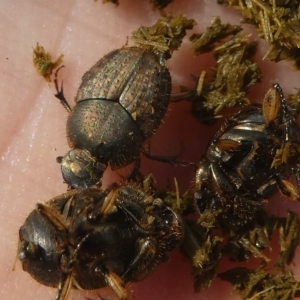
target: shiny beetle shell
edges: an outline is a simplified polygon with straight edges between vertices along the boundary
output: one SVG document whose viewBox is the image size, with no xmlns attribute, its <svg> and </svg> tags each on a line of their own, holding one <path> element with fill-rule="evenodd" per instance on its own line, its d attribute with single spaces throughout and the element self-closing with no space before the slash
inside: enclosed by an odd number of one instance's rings
<svg viewBox="0 0 300 300">
<path fill-rule="evenodd" d="M 71 110 L 67 123 L 67 135 L 69 146 L 78 152 L 73 155 L 72 150 L 62 158 L 62 171 L 65 181 L 75 188 L 84 188 L 98 182 L 105 168 L 109 164 L 113 170 L 123 167 L 136 160 L 139 156 L 141 144 L 155 132 L 165 114 L 169 102 L 171 90 L 171 79 L 168 69 L 160 62 L 158 57 L 153 52 L 139 48 L 134 47 L 119 49 L 111 52 L 98 61 L 83 77 L 77 94 L 75 107 Z"/>
<path fill-rule="evenodd" d="M 66 300 L 71 288 L 92 289 L 111 286 L 117 294 L 119 299 L 127 299 L 127 292 L 123 284 L 130 281 L 140 281 L 149 275 L 156 267 L 160 263 L 166 260 L 170 251 L 179 246 L 183 239 L 184 226 L 181 217 L 165 204 L 161 199 L 152 197 L 135 187 L 128 185 L 122 185 L 103 191 L 97 188 L 90 188 L 83 190 L 73 190 L 52 199 L 44 204 L 38 204 L 36 209 L 30 213 L 19 231 L 19 243 L 18 256 L 22 263 L 24 271 L 28 272 L 32 277 L 43 285 L 57 287 L 57 293 L 56 300 Z"/>
<path fill-rule="evenodd" d="M 195 196 L 200 212 L 204 214 L 206 210 L 214 214 L 221 227 L 242 226 L 249 224 L 260 214 L 264 201 L 278 190 L 287 198 L 294 201 L 299 200 L 300 174 L 300 129 L 289 109 L 279 84 L 275 84 L 269 90 L 264 98 L 262 105 L 251 105 L 243 109 L 225 122 L 213 138 L 209 145 L 206 153 L 200 161 L 196 175 L 196 189 Z M 297 181 L 297 188 L 289 180 L 293 172 Z"/>
</svg>

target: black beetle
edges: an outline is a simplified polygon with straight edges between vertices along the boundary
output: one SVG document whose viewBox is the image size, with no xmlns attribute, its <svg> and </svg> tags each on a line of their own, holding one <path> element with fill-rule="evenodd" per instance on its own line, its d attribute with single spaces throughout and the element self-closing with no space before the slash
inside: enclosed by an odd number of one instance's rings
<svg viewBox="0 0 300 300">
<path fill-rule="evenodd" d="M 195 197 L 201 214 L 207 211 L 212 212 L 221 227 L 242 226 L 249 224 L 262 209 L 264 201 L 279 189 L 284 196 L 292 200 L 299 200 L 300 174 L 300 129 L 289 109 L 279 84 L 274 84 L 269 90 L 264 98 L 262 105 L 251 105 L 246 107 L 229 119 L 225 121 L 221 128 L 215 135 L 209 145 L 206 153 L 200 161 L 196 175 L 196 188 Z M 288 180 L 293 172 L 297 180 L 297 188 Z"/>
<path fill-rule="evenodd" d="M 19 231 L 19 239 L 18 256 L 22 263 L 23 269 L 41 284 L 57 288 L 56 300 L 66 300 L 71 288 L 94 289 L 108 286 L 112 287 L 120 299 L 127 299 L 126 283 L 130 281 L 140 281 L 149 275 L 159 263 L 166 260 L 170 251 L 179 246 L 183 239 L 184 226 L 181 217 L 170 208 L 159 198 L 153 197 L 136 187 L 128 184 L 112 187 L 103 191 L 98 188 L 89 188 L 82 190 L 75 189 L 52 199 L 44 204 L 38 204 L 36 209 L 30 213 Z"/>
<path fill-rule="evenodd" d="M 71 186 L 75 188 L 85 188 L 98 183 L 108 163 L 113 170 L 126 166 L 138 159 L 142 143 L 153 134 L 160 124 L 164 116 L 170 99 L 171 87 L 171 78 L 164 59 L 153 52 L 136 47 L 130 48 L 122 48 L 111 52 L 101 59 L 88 71 L 84 75 L 76 97 L 76 105 L 72 110 L 63 94 L 63 88 L 59 92 L 57 80 L 55 80 L 57 92 L 56 96 L 70 113 L 67 123 L 67 136 L 69 145 L 72 149 L 64 157 L 60 158 L 63 178 Z"/>
</svg>

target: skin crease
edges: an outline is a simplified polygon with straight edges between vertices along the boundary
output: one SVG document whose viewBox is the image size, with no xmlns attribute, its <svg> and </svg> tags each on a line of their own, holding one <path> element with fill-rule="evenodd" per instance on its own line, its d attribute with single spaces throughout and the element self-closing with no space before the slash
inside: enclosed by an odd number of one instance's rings
<svg viewBox="0 0 300 300">
<path fill-rule="evenodd" d="M 159 16 L 159 11 L 153 11 L 148 1 L 120 0 L 120 6 L 90 1 L 53 1 L 37 0 L 19 1 L 4 1 L 1 5 L 0 38 L 1 42 L 0 55 L 1 64 L 0 79 L 1 102 L 0 119 L 0 149 L 1 153 L 0 170 L 1 201 L 0 210 L 0 266 L 0 298 L 14 300 L 55 299 L 55 289 L 44 287 L 36 282 L 16 264 L 16 271 L 12 271 L 16 253 L 19 227 L 38 201 L 45 201 L 66 191 L 67 186 L 62 181 L 59 165 L 55 161 L 57 156 L 65 154 L 68 149 L 65 136 L 65 125 L 67 113 L 53 96 L 55 92 L 53 83 L 47 84 L 44 79 L 38 76 L 32 64 L 32 48 L 38 42 L 51 52 L 54 59 L 63 52 L 65 69 L 59 73 L 60 80 L 64 80 L 65 95 L 71 106 L 82 76 L 97 60 L 110 51 L 122 47 L 126 43 L 128 35 L 141 25 L 151 26 Z M 134 299 L 154 300 L 162 299 L 166 300 L 235 299 L 240 299 L 233 291 L 231 285 L 216 279 L 209 290 L 198 294 L 193 294 L 192 281 L 188 264 L 176 250 L 168 263 L 162 265 L 148 278 L 142 282 L 128 285 Z M 173 155 L 181 152 L 180 159 L 184 161 L 197 162 L 203 153 L 209 140 L 219 125 L 209 127 L 201 126 L 189 113 L 189 105 L 184 102 L 171 105 L 163 124 L 151 142 L 151 152 L 156 154 Z M 279 82 L 287 96 L 295 88 L 299 88 L 300 74 L 292 71 L 289 63 L 273 63 L 261 60 L 267 48 L 265 42 L 261 40 L 257 57 L 257 61 L 262 70 L 263 76 L 262 84 L 255 85 L 250 92 L 250 100 L 259 101 L 273 82 Z M 199 23 L 194 32 L 202 32 L 210 23 L 213 16 L 220 16 L 223 22 L 239 23 L 240 16 L 237 11 L 219 6 L 213 1 L 188 0 L 184 1 L 176 1 L 168 7 L 167 11 L 193 18 Z M 195 58 L 191 55 L 190 44 L 186 39 L 179 51 L 175 53 L 169 63 L 174 87 L 181 85 L 193 86 L 191 74 L 197 75 L 203 70 L 207 70 L 214 65 L 211 54 Z M 141 169 L 145 174 L 153 173 L 160 188 L 174 188 L 173 177 L 178 179 L 181 191 L 193 186 L 194 168 L 174 167 L 159 163 L 143 160 Z M 299 212 L 299 203 L 290 203 L 278 195 L 269 202 L 268 211 L 284 216 L 287 207 Z M 74 291 L 68 299 L 98 298 L 97 293 L 93 291 Z M 105 174 L 104 185 L 120 179 L 109 171 Z M 295 274 L 300 274 L 299 265 L 300 256 L 296 255 L 293 267 Z M 106 289 L 100 291 L 101 296 L 116 299 L 113 293 Z M 236 265 L 223 260 L 220 266 L 221 271 Z M 254 32 L 252 26 L 244 25 L 247 33 Z M 254 267 L 260 261 L 255 259 L 247 266 Z M 125 170 L 117 172 L 122 176 L 127 175 Z"/>
</svg>

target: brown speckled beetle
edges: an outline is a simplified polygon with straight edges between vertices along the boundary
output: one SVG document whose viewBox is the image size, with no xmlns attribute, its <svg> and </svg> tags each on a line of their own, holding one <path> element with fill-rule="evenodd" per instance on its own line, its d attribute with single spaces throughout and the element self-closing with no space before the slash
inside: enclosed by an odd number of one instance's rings
<svg viewBox="0 0 300 300">
<path fill-rule="evenodd" d="M 257 213 L 261 210 L 264 200 L 275 193 L 277 189 L 286 197 L 292 200 L 299 200 L 300 172 L 300 129 L 288 107 L 282 91 L 278 84 L 274 84 L 267 93 L 261 105 L 252 105 L 245 108 L 225 122 L 221 128 L 212 139 L 204 156 L 200 161 L 196 175 L 196 189 L 195 196 L 200 212 L 203 213 L 207 210 L 214 214 L 221 227 L 242 226 L 251 223 Z M 294 172 L 297 182 L 297 188 L 288 180 Z"/>
<path fill-rule="evenodd" d="M 125 284 L 130 281 L 140 281 L 149 275 L 161 262 L 166 260 L 170 251 L 179 246 L 182 242 L 184 228 L 181 217 L 170 208 L 159 198 L 155 198 L 136 187 L 127 184 L 107 189 L 103 191 L 98 188 L 89 188 L 82 190 L 73 189 L 66 193 L 52 199 L 43 204 L 38 204 L 35 210 L 30 213 L 19 231 L 19 242 L 18 255 L 26 272 L 43 285 L 57 287 L 56 300 L 66 300 L 71 288 L 86 289 L 95 289 L 107 286 L 111 286 L 120 299 L 128 299 Z"/>
<path fill-rule="evenodd" d="M 134 47 L 130 48 L 122 48 L 111 52 L 101 59 L 88 71 L 84 75 L 76 97 L 76 106 L 71 109 L 63 94 L 63 90 L 58 90 L 57 80 L 55 81 L 57 90 L 56 96 L 70 113 L 67 123 L 67 136 L 69 145 L 72 149 L 61 159 L 61 167 L 64 180 L 74 188 L 85 188 L 95 184 L 99 181 L 108 164 L 114 170 L 130 164 L 138 158 L 142 143 L 153 134 L 159 126 L 168 106 L 171 90 L 171 78 L 163 58 L 159 57 L 152 51 Z"/>
</svg>

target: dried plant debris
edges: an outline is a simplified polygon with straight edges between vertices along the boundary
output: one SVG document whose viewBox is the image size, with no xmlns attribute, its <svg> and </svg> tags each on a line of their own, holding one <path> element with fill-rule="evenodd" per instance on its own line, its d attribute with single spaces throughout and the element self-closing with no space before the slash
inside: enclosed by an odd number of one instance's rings
<svg viewBox="0 0 300 300">
<path fill-rule="evenodd" d="M 300 284 L 296 282 L 291 272 L 287 270 L 287 266 L 293 261 L 294 255 L 300 239 L 300 220 L 297 213 L 289 211 L 285 217 L 270 216 L 265 210 L 257 217 L 252 227 L 233 228 L 229 231 L 219 228 L 213 214 L 207 211 L 201 215 L 197 221 L 185 220 L 185 235 L 181 248 L 183 255 L 187 257 L 191 266 L 195 293 L 208 289 L 216 276 L 233 283 L 234 287 L 241 295 L 243 299 L 293 299 L 293 297 L 300 296 Z M 175 179 L 175 192 L 160 191 L 155 188 L 155 180 L 152 175 L 143 177 L 143 190 L 160 198 L 175 211 L 183 215 L 192 204 L 189 192 L 182 196 L 179 191 L 178 186 Z M 235 261 L 247 261 L 253 256 L 261 260 L 260 267 L 254 271 L 244 268 L 235 268 L 218 275 L 217 270 L 220 260 L 224 255 Z M 277 238 L 280 250 L 278 256 L 270 266 L 270 259 L 264 250 L 268 249 L 271 251 L 270 241 L 273 236 Z M 268 269 L 264 269 L 268 264 Z"/>
<path fill-rule="evenodd" d="M 203 213 L 202 213 L 197 221 L 198 224 L 202 224 L 200 225 L 208 229 L 215 228 L 219 225 L 216 224 L 218 224 L 214 213 L 208 210 L 207 210 Z"/>
<path fill-rule="evenodd" d="M 142 173 L 138 173 L 135 180 L 137 182 L 141 185 L 142 189 L 145 193 L 149 193 L 159 198 L 163 199 L 163 201 L 177 213 L 183 215 L 187 215 L 195 212 L 193 192 L 188 189 L 184 194 L 180 194 L 178 182 L 175 177 L 174 180 L 175 191 L 165 190 L 158 190 L 155 186 L 157 182 L 152 174 L 146 175 L 145 177 Z"/>
<path fill-rule="evenodd" d="M 194 291 L 197 292 L 208 289 L 212 281 L 216 276 L 216 269 L 218 265 L 219 261 L 221 257 L 221 248 L 220 246 L 223 239 L 215 234 L 214 237 L 209 229 L 205 228 L 199 224 L 191 222 L 186 222 L 185 231 L 185 237 L 181 247 L 183 254 L 188 257 L 192 267 L 192 273 L 194 281 Z"/>
<path fill-rule="evenodd" d="M 297 0 L 288 0 L 284 1 L 272 0 L 219 0 L 218 2 L 221 4 L 234 7 L 239 9 L 244 18 L 242 21 L 253 24 L 257 27 L 258 34 L 268 42 L 269 48 L 264 57 L 276 62 L 283 60 L 293 61 L 296 68 L 300 70 L 300 35 L 299 37 L 300 23 L 299 19 L 300 13 L 300 2 Z"/>
<path fill-rule="evenodd" d="M 173 51 L 177 50 L 181 46 L 182 40 L 186 34 L 186 30 L 192 29 L 197 23 L 192 19 L 188 19 L 182 15 L 175 16 L 169 15 L 165 15 L 158 19 L 155 25 L 148 27 L 141 26 L 140 28 L 136 30 L 132 33 L 131 38 L 137 46 L 147 49 L 152 49 L 156 52 L 165 56 L 165 58 L 170 58 Z"/>
<path fill-rule="evenodd" d="M 191 192 L 187 190 L 184 194 L 180 195 L 175 192 L 171 191 L 167 191 L 169 192 L 165 192 L 165 195 L 164 200 L 171 208 L 177 212 L 179 212 L 182 214 L 186 214 L 194 211 L 194 199 Z"/>
<path fill-rule="evenodd" d="M 203 71 L 200 76 L 194 97 L 192 97 L 193 106 L 192 111 L 197 118 L 204 121 L 219 114 L 223 108 L 251 103 L 247 97 L 247 91 L 250 86 L 261 80 L 261 73 L 257 64 L 252 60 L 257 50 L 257 41 L 249 41 L 250 36 L 241 34 L 239 26 L 233 26 L 229 24 L 223 25 L 218 17 L 214 18 L 210 27 L 201 35 L 194 35 L 190 38 L 193 44 L 194 53 L 199 54 L 213 50 L 217 64 L 212 73 L 212 79 L 209 83 L 205 82 L 206 72 Z"/>
<path fill-rule="evenodd" d="M 239 232 L 232 230 L 229 238 L 223 248 L 222 253 L 234 261 L 248 261 L 252 255 L 257 258 L 262 258 L 263 260 L 262 264 L 270 261 L 270 258 L 262 251 L 266 249 L 272 250 L 270 245 L 270 241 L 274 233 L 279 233 L 279 237 L 278 242 L 280 251 L 275 264 L 276 268 L 281 271 L 285 270 L 288 265 L 292 263 L 294 256 L 300 240 L 300 223 L 299 214 L 288 210 L 286 217 L 279 218 L 279 217 L 268 215 L 265 211 L 263 216 L 265 224 L 261 225 L 262 222 L 257 220 L 256 224 L 252 229 L 246 230 L 239 230 Z"/>
<path fill-rule="evenodd" d="M 289 95 L 288 100 L 290 107 L 290 108 L 294 114 L 294 115 L 298 115 L 300 112 L 300 89 L 297 89 L 297 92 L 294 94 Z"/>
<path fill-rule="evenodd" d="M 298 213 L 292 212 L 290 210 L 285 218 L 273 218 L 274 225 L 273 226 L 273 230 L 279 230 L 279 238 L 280 252 L 277 261 L 277 267 L 281 270 L 285 270 L 286 266 L 292 263 L 295 253 L 300 241 L 300 221 Z"/>
<path fill-rule="evenodd" d="M 188 257 L 193 268 L 194 288 L 196 292 L 209 288 L 212 281 L 217 275 L 217 268 L 220 260 L 224 255 L 235 261 L 247 261 L 252 256 L 262 259 L 260 266 L 257 270 L 250 270 L 243 268 L 235 268 L 218 275 L 221 279 L 229 281 L 234 284 L 234 289 L 238 291 L 244 299 L 293 299 L 293 297 L 300 295 L 300 284 L 294 280 L 292 273 L 285 269 L 292 261 L 300 239 L 300 223 L 298 214 L 293 212 L 289 211 L 286 217 L 280 218 L 274 216 L 270 216 L 266 213 L 260 217 L 265 218 L 265 226 L 260 225 L 262 220 L 257 220 L 257 224 L 252 228 L 245 227 L 236 231 L 232 230 L 227 239 L 225 230 L 211 230 L 216 224 L 211 216 L 203 214 L 199 219 L 197 223 L 187 222 L 184 241 L 181 248 L 183 253 Z M 270 244 L 271 238 L 275 232 L 279 232 L 279 240 L 280 252 L 274 264 L 274 268 L 270 272 L 263 269 L 271 259 L 262 251 L 266 249 L 272 250 Z"/>
<path fill-rule="evenodd" d="M 270 241 L 269 236 L 267 232 L 266 227 L 262 227 L 257 225 L 256 227 L 250 230 L 245 230 L 242 234 L 238 234 L 234 232 L 231 232 L 231 235 L 222 250 L 222 253 L 227 256 L 233 261 L 248 261 L 252 255 L 257 258 L 261 258 L 265 262 L 269 262 L 270 258 L 262 252 L 267 248 L 271 249 L 270 246 Z"/>
<path fill-rule="evenodd" d="M 214 17 L 211 23 L 211 27 L 210 25 L 203 34 L 193 34 L 190 39 L 193 43 L 192 48 L 195 55 L 206 53 L 211 51 L 225 38 L 232 35 L 236 35 L 238 32 L 242 31 L 242 27 L 237 25 L 232 25 L 228 23 L 223 25 L 219 17 Z"/>
<path fill-rule="evenodd" d="M 297 282 L 294 277 L 292 272 L 287 272 L 280 274 L 271 274 L 265 271 L 260 268 L 252 270 L 246 268 L 238 267 L 239 268 L 232 269 L 223 273 L 219 274 L 220 278 L 229 282 L 233 284 L 234 290 L 238 292 L 241 295 L 242 299 L 268 300 L 272 300 L 277 299 L 286 300 L 293 299 L 300 296 L 300 282 Z"/>
<path fill-rule="evenodd" d="M 40 75 L 45 78 L 46 82 L 51 82 L 51 77 L 53 70 L 62 64 L 64 55 L 62 53 L 53 63 L 51 54 L 45 51 L 44 47 L 39 45 L 37 42 L 37 46 L 33 49 L 33 63 L 35 68 L 39 74 Z"/>
</svg>

